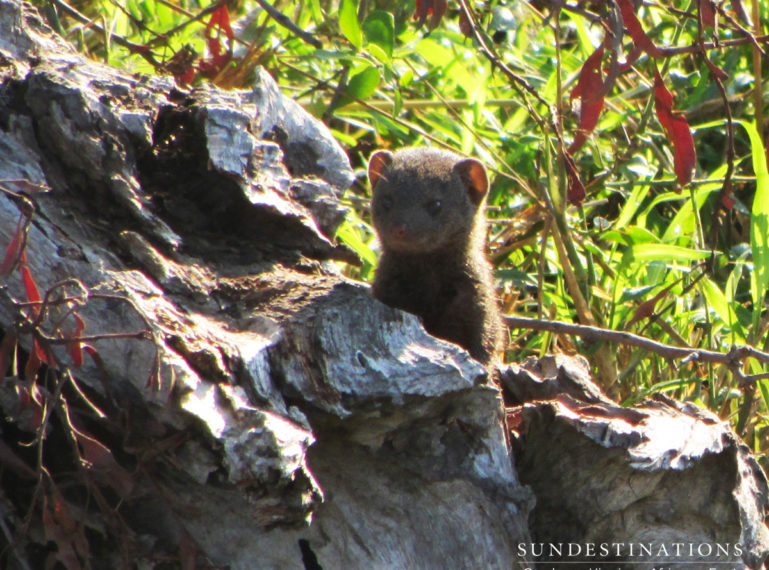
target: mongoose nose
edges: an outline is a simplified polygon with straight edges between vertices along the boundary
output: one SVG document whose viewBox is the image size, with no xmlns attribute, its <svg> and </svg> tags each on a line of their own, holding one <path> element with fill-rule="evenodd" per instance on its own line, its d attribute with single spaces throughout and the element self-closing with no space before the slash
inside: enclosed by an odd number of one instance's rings
<svg viewBox="0 0 769 570">
<path fill-rule="evenodd" d="M 407 229 L 405 225 L 406 224 L 399 224 L 393 228 L 393 233 L 394 237 L 398 238 L 402 238 L 406 237 L 407 233 Z"/>
</svg>

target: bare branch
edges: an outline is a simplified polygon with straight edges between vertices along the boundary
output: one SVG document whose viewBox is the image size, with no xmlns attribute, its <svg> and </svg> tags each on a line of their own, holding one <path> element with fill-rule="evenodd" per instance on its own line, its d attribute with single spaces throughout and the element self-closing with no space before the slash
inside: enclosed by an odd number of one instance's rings
<svg viewBox="0 0 769 570">
<path fill-rule="evenodd" d="M 713 363 L 725 365 L 733 371 L 738 370 L 745 358 L 751 357 L 769 365 L 769 353 L 761 351 L 751 346 L 733 346 L 728 353 L 724 353 L 700 348 L 673 346 L 625 331 L 618 331 L 592 326 L 579 325 L 565 322 L 513 316 L 504 316 L 505 322 L 511 328 L 537 330 L 578 336 L 586 340 L 594 342 L 598 341 L 611 342 L 638 347 L 655 353 L 669 360 L 682 359 L 683 363 L 696 361 Z M 750 376 L 738 375 L 742 384 L 749 384 L 766 376 L 762 374 Z"/>
</svg>

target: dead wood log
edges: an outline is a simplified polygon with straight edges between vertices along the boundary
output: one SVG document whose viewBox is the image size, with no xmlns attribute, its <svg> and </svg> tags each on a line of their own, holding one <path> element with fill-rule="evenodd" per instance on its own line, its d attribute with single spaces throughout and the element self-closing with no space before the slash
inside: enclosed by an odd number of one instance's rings
<svg viewBox="0 0 769 570">
<path fill-rule="evenodd" d="M 517 440 L 516 466 L 522 482 L 530 486 L 537 500 L 529 521 L 533 542 L 521 551 L 538 557 L 543 567 L 572 568 L 582 562 L 585 567 L 682 568 L 705 567 L 762 568 L 769 552 L 769 533 L 765 523 L 769 494 L 766 477 L 747 447 L 724 421 L 693 404 L 677 402 L 659 394 L 631 409 L 623 408 L 602 395 L 592 383 L 585 360 L 558 356 L 528 362 L 522 367 L 510 367 L 502 376 L 504 385 L 512 388 L 524 403 L 507 411 Z"/>
</svg>

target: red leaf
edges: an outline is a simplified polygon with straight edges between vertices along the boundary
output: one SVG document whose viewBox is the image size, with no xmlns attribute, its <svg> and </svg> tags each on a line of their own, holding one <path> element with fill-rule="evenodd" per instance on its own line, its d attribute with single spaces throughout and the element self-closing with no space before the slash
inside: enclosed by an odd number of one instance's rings
<svg viewBox="0 0 769 570">
<path fill-rule="evenodd" d="M 88 559 L 88 545 L 82 529 L 73 516 L 61 493 L 55 485 L 51 484 L 50 496 L 44 495 L 42 517 L 46 538 L 56 543 L 58 549 L 57 553 L 51 553 L 51 560 L 58 560 L 69 570 L 78 570 L 83 567 L 77 554 L 83 555 L 84 559 Z"/>
<path fill-rule="evenodd" d="M 604 104 L 603 90 L 604 86 L 601 69 L 602 60 L 604 49 L 603 44 L 587 59 L 583 66 L 577 83 L 570 95 L 571 100 L 580 97 L 580 122 L 577 132 L 571 145 L 568 150 L 569 154 L 573 154 L 583 146 L 588 136 L 594 129 L 597 123 Z"/>
<path fill-rule="evenodd" d="M 57 363 L 53 355 L 47 353 L 40 344 L 37 338 L 33 338 L 33 346 L 26 363 L 24 378 L 31 382 L 35 377 L 41 366 L 44 363 L 52 367 L 56 367 Z"/>
<path fill-rule="evenodd" d="M 505 408 L 505 416 L 506 426 L 509 432 L 517 432 L 523 423 L 523 417 L 522 408 L 518 407 L 519 408 Z"/>
<path fill-rule="evenodd" d="M 647 319 L 654 313 L 656 305 L 661 299 L 665 297 L 674 285 L 671 284 L 660 291 L 651 299 L 644 301 L 637 307 L 631 320 L 627 323 L 626 328 L 628 328 L 633 324 L 643 319 Z"/>
<path fill-rule="evenodd" d="M 227 36 L 228 40 L 232 40 L 234 36 L 230 23 L 230 18 L 226 2 L 222 2 L 217 9 L 212 12 L 210 19 L 206 27 L 206 37 L 209 42 L 209 49 L 213 55 L 218 55 L 221 51 L 221 46 L 219 40 L 222 32 Z"/>
<path fill-rule="evenodd" d="M 713 0 L 699 0 L 699 8 L 702 22 L 705 27 L 711 27 L 715 28 L 716 24 L 716 15 L 712 1 Z"/>
<path fill-rule="evenodd" d="M 22 255 L 22 278 L 27 297 L 30 302 L 37 303 L 42 303 L 42 299 L 37 286 L 32 276 L 26 261 L 26 255 Z M 39 315 L 41 308 L 40 304 L 32 307 L 32 314 L 36 317 Z"/>
<path fill-rule="evenodd" d="M 740 21 L 744 24 L 749 24 L 750 20 L 742 4 L 741 0 L 731 0 L 731 5 L 733 10 L 737 15 Z"/>
<path fill-rule="evenodd" d="M 213 62 L 217 58 L 221 56 L 221 43 L 218 37 L 212 37 L 208 39 L 208 49 L 211 54 L 211 59 Z"/>
<path fill-rule="evenodd" d="M 230 40 L 234 37 L 234 34 L 230 22 L 230 17 L 226 2 L 221 2 L 219 6 L 212 12 L 211 17 L 207 26 L 207 36 L 215 25 L 223 30 Z"/>
<path fill-rule="evenodd" d="M 18 398 L 18 408 L 25 413 L 16 416 L 16 421 L 20 428 L 27 431 L 37 432 L 43 424 L 44 415 L 42 395 L 39 388 L 33 379 L 25 384 L 20 383 L 15 385 L 15 391 Z"/>
<path fill-rule="evenodd" d="M 45 351 L 42 347 L 36 337 L 33 341 L 33 351 L 41 362 L 48 364 L 48 359 L 47 355 Z"/>
<path fill-rule="evenodd" d="M 425 22 L 429 13 L 430 13 L 432 9 L 432 5 L 430 0 L 416 0 L 414 18 L 417 22 L 418 26 L 421 27 Z"/>
<path fill-rule="evenodd" d="M 84 460 L 93 467 L 103 467 L 108 465 L 114 460 L 109 449 L 97 440 L 80 432 L 76 431 L 75 435 L 82 452 Z"/>
<path fill-rule="evenodd" d="M 49 187 L 43 184 L 34 183 L 28 180 L 20 179 L 12 180 L 4 179 L 3 182 L 7 184 L 10 183 L 17 187 L 18 189 L 30 194 L 41 193 L 49 191 L 50 189 Z"/>
<path fill-rule="evenodd" d="M 468 20 L 466 12 L 460 8 L 459 19 L 459 27 L 461 32 L 464 36 L 469 38 L 473 37 L 473 33 L 472 26 L 469 20 Z"/>
<path fill-rule="evenodd" d="M 50 352 L 45 351 L 36 338 L 33 341 L 33 347 L 40 361 L 52 367 L 57 367 L 57 362 L 54 355 Z"/>
<path fill-rule="evenodd" d="M 76 336 L 80 336 L 85 329 L 85 323 L 83 319 L 77 313 L 73 313 L 73 317 L 76 321 L 75 337 Z"/>
<path fill-rule="evenodd" d="M 435 29 L 440 23 L 441 20 L 447 10 L 447 0 L 433 0 L 433 14 L 430 21 L 428 25 L 428 29 L 431 30 Z"/>
<path fill-rule="evenodd" d="M 724 184 L 720 192 L 720 196 L 722 205 L 726 210 L 731 210 L 734 205 L 735 201 L 734 197 L 732 195 L 732 183 L 731 178 L 728 178 Z"/>
<path fill-rule="evenodd" d="M 691 182 L 696 164 L 696 152 L 692 134 L 684 114 L 674 112 L 672 108 L 673 102 L 673 97 L 666 87 L 655 65 L 654 97 L 656 113 L 659 121 L 672 143 L 674 151 L 674 169 L 680 188 Z"/>
<path fill-rule="evenodd" d="M 662 57 L 662 53 L 646 34 L 641 25 L 635 13 L 635 10 L 631 0 L 617 0 L 623 20 L 624 25 L 627 29 L 635 45 L 647 52 L 651 56 L 657 58 Z"/>
<path fill-rule="evenodd" d="M 85 352 L 89 355 L 97 366 L 101 368 L 103 367 L 103 361 L 97 350 L 91 345 L 83 344 L 82 347 Z"/>
<path fill-rule="evenodd" d="M 37 339 L 33 339 L 33 348 L 30 353 L 25 366 L 24 377 L 31 382 L 37 374 L 44 360 L 44 354 L 38 343 Z"/>
<path fill-rule="evenodd" d="M 210 54 L 210 59 L 201 61 L 199 65 L 200 72 L 205 76 L 212 77 L 218 74 L 229 62 L 232 58 L 233 52 L 233 40 L 234 34 L 230 22 L 230 17 L 226 2 L 221 2 L 217 8 L 212 12 L 209 21 L 206 26 L 205 34 L 208 50 Z M 223 33 L 228 39 L 228 50 L 223 52 L 221 39 Z"/>
<path fill-rule="evenodd" d="M 145 387 L 149 388 L 155 391 L 159 391 L 162 387 L 162 376 L 161 378 L 159 367 L 157 366 L 157 362 L 154 363 L 153 369 L 145 385 Z"/>
<path fill-rule="evenodd" d="M 231 53 L 223 53 L 221 54 L 213 55 L 212 60 L 214 67 L 218 70 L 222 70 L 231 59 L 232 55 Z"/>
<path fill-rule="evenodd" d="M 67 349 L 76 367 L 81 367 L 83 363 L 83 358 L 82 343 L 76 340 L 73 340 L 67 344 Z M 76 322 L 76 326 L 74 331 L 69 338 L 76 339 L 80 337 L 85 328 L 85 322 L 76 312 L 72 315 Z"/>
<path fill-rule="evenodd" d="M 447 0 L 416 0 L 414 18 L 420 27 L 425 24 L 428 15 L 432 14 L 428 27 L 429 31 L 435 29 L 439 24 L 447 9 Z"/>
<path fill-rule="evenodd" d="M 580 178 L 575 164 L 573 159 L 568 152 L 564 154 L 564 159 L 568 181 L 567 200 L 570 204 L 579 205 L 584 199 L 586 194 L 584 186 Z"/>
<path fill-rule="evenodd" d="M 25 216 L 21 215 L 19 219 L 16 229 L 7 249 L 2 263 L 0 266 L 0 276 L 5 276 L 9 274 L 19 259 L 21 250 L 23 226 L 22 222 Z"/>
<path fill-rule="evenodd" d="M 194 79 L 195 75 L 195 70 L 193 66 L 189 66 L 179 75 L 176 76 L 180 81 L 186 84 L 190 85 Z"/>
<path fill-rule="evenodd" d="M 672 139 L 674 150 L 674 168 L 679 185 L 683 187 L 692 180 L 696 164 L 696 152 L 693 137 L 690 128 L 686 119 L 683 115 L 674 115 L 672 118 L 673 122 L 672 127 Z"/>
</svg>

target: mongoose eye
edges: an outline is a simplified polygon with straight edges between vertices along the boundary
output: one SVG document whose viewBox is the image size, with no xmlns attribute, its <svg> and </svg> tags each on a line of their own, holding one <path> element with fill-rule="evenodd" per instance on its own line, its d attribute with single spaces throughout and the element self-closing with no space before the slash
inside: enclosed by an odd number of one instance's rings
<svg viewBox="0 0 769 570">
<path fill-rule="evenodd" d="M 437 200 L 432 200 L 426 203 L 425 207 L 429 214 L 433 216 L 437 216 L 440 212 L 442 207 L 442 201 L 435 199 Z"/>
</svg>

